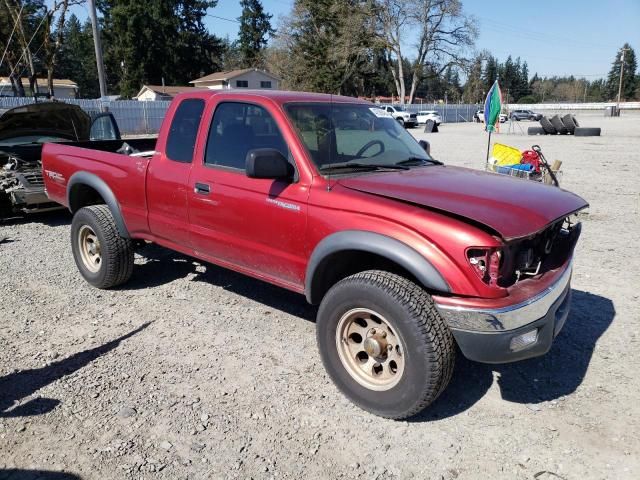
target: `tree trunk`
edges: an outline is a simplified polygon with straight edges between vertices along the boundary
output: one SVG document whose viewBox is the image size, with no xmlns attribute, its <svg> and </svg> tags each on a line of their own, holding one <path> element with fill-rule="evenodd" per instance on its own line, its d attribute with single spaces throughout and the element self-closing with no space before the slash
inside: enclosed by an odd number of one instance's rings
<svg viewBox="0 0 640 480">
<path fill-rule="evenodd" d="M 414 102 L 414 98 L 417 87 L 419 80 L 417 72 L 417 69 L 414 69 L 413 73 L 412 78 L 411 88 L 409 96 L 409 102 L 407 103 L 411 104 Z"/>
</svg>

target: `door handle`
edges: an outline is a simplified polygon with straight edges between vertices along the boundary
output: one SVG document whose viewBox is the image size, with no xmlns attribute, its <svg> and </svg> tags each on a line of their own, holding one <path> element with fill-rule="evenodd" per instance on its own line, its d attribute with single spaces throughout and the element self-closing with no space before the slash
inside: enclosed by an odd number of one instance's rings
<svg viewBox="0 0 640 480">
<path fill-rule="evenodd" d="M 205 183 L 200 183 L 196 182 L 194 188 L 194 193 L 205 195 L 208 195 L 210 192 L 210 185 Z"/>
</svg>

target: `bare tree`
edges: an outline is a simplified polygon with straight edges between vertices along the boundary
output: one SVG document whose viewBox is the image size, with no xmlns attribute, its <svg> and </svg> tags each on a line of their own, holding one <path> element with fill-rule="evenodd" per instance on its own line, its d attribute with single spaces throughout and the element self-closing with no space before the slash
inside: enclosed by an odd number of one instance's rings
<svg viewBox="0 0 640 480">
<path fill-rule="evenodd" d="M 4 0 L 4 5 L 9 16 L 16 26 L 15 36 L 18 44 L 20 46 L 21 52 L 11 71 L 15 74 L 15 69 L 19 68 L 23 60 L 27 65 L 29 72 L 28 78 L 32 95 L 38 94 L 38 89 L 34 57 L 31 51 L 31 44 L 41 25 L 40 23 L 33 34 L 29 35 L 26 28 L 26 18 L 29 11 L 24 9 L 21 0 Z M 20 72 L 14 77 L 11 84 L 17 81 L 19 85 L 18 90 L 21 90 Z"/>
<path fill-rule="evenodd" d="M 44 49 L 45 65 L 47 69 L 47 77 L 48 97 L 54 96 L 53 76 L 58 54 L 62 46 L 64 38 L 64 29 L 68 10 L 70 6 L 82 4 L 85 0 L 58 0 L 53 2 L 51 7 L 45 6 L 45 26 L 44 41 L 43 45 Z"/>
<path fill-rule="evenodd" d="M 379 34 L 385 46 L 387 61 L 391 70 L 400 102 L 404 103 L 407 89 L 405 83 L 405 62 L 407 58 L 403 50 L 412 37 L 418 40 L 413 46 L 416 51 L 416 57 L 410 68 L 411 82 L 408 101 L 412 102 L 418 85 L 428 62 L 439 75 L 449 66 L 460 65 L 465 61 L 464 55 L 467 47 L 473 45 L 477 32 L 475 25 L 475 18 L 464 15 L 461 0 L 379 0 L 377 8 L 379 27 Z"/>
</svg>

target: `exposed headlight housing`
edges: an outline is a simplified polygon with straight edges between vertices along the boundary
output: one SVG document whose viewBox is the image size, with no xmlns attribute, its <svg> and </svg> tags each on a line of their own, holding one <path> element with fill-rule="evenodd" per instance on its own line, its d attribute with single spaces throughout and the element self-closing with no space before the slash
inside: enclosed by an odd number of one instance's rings
<svg viewBox="0 0 640 480">
<path fill-rule="evenodd" d="M 475 247 L 467 249 L 467 259 L 471 267 L 481 280 L 491 286 L 497 286 L 499 277 L 500 265 L 502 254 L 499 248 Z"/>
</svg>

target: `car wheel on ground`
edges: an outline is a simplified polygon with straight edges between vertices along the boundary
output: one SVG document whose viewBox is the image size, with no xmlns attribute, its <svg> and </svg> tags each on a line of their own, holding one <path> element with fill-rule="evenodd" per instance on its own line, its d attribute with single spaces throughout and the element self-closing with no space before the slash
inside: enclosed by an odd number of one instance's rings
<svg viewBox="0 0 640 480">
<path fill-rule="evenodd" d="M 559 116 L 560 115 L 554 115 L 550 120 L 551 123 L 558 133 L 564 135 L 568 134 L 568 130 L 563 123 Z"/>
<path fill-rule="evenodd" d="M 134 260 L 134 253 L 133 242 L 129 239 L 121 237 L 112 214 L 107 205 L 94 205 L 82 208 L 76 212 L 72 220 L 71 233 L 72 250 L 75 262 L 81 274 L 87 282 L 98 288 L 110 288 L 125 283 L 132 275 Z"/>
<path fill-rule="evenodd" d="M 566 115 L 562 117 L 562 122 L 570 134 L 574 134 L 575 129 L 576 125 L 573 119 L 573 116 L 569 114 Z"/>
<path fill-rule="evenodd" d="M 366 411 L 388 418 L 401 419 L 414 415 L 432 403 L 447 386 L 454 367 L 455 353 L 453 337 L 427 292 L 406 278 L 383 271 L 370 270 L 347 277 L 332 287 L 321 302 L 316 323 L 317 341 L 324 366 L 335 383 L 346 396 Z"/>
<path fill-rule="evenodd" d="M 591 127 L 577 127 L 576 129 L 575 127 L 574 135 L 578 137 L 578 136 L 582 137 L 587 136 L 600 136 L 601 134 L 601 128 Z"/>
<path fill-rule="evenodd" d="M 405 127 L 405 123 L 404 119 L 400 118 L 395 119 L 398 121 L 401 126 Z"/>
<path fill-rule="evenodd" d="M 547 134 L 552 134 L 554 135 L 558 133 L 554 126 L 553 125 L 549 120 L 547 117 L 543 116 L 540 120 L 540 124 L 541 126 Z"/>
<path fill-rule="evenodd" d="M 548 133 L 541 127 L 529 127 L 527 131 L 528 135 L 544 135 Z"/>
</svg>

